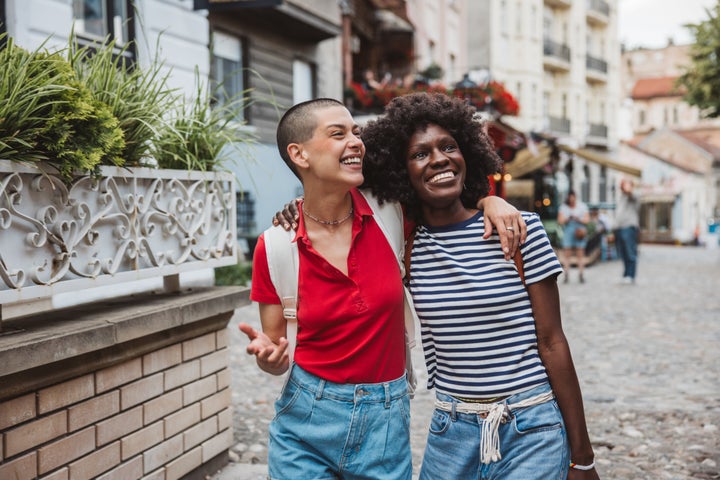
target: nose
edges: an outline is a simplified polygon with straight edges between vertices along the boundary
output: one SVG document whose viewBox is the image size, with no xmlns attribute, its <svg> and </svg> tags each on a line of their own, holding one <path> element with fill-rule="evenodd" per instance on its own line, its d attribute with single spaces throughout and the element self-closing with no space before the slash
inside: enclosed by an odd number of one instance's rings
<svg viewBox="0 0 720 480">
<path fill-rule="evenodd" d="M 437 149 L 433 149 L 433 150 L 430 156 L 430 164 L 433 166 L 443 166 L 449 162 L 449 157 L 441 150 Z"/>
<path fill-rule="evenodd" d="M 364 146 L 364 144 L 362 140 L 358 134 L 351 133 L 349 139 L 349 143 L 350 147 L 362 149 Z"/>
</svg>

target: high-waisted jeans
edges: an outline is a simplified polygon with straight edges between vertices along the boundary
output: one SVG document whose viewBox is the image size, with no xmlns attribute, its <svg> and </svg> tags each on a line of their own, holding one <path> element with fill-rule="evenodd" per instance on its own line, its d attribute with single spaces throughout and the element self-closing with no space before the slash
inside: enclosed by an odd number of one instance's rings
<svg viewBox="0 0 720 480">
<path fill-rule="evenodd" d="M 323 380 L 294 364 L 287 382 L 275 406 L 277 414 L 271 423 L 268 461 L 270 479 L 275 480 L 313 480 L 330 479 L 357 480 L 364 479 L 410 480 L 412 476 L 412 457 L 409 438 L 410 410 L 407 383 L 405 376 L 393 381 L 373 384 L 339 384 Z"/>
<path fill-rule="evenodd" d="M 570 459 L 569 446 L 562 417 L 557 402 L 553 399 L 544 403 L 511 411 L 508 421 L 500 425 L 499 432 L 501 460 L 487 464 L 480 463 L 480 441 L 484 419 L 482 415 L 435 410 L 432 417 L 420 476 L 420 480 L 454 479 L 471 480 L 566 480 Z M 503 401 L 509 405 L 549 391 L 550 384 L 545 384 L 509 397 Z M 452 396 L 436 393 L 439 401 L 459 403 Z"/>
</svg>

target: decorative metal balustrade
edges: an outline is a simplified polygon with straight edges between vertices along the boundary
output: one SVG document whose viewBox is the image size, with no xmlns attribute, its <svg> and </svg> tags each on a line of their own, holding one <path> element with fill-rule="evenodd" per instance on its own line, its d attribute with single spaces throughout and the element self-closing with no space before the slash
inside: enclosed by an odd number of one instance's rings
<svg viewBox="0 0 720 480">
<path fill-rule="evenodd" d="M 103 167 L 99 176 L 79 176 L 69 185 L 50 172 L 0 159 L 0 303 L 27 300 L 59 293 L 143 278 L 173 275 L 186 271 L 237 263 L 235 183 L 233 175 L 228 173 Z"/>
</svg>

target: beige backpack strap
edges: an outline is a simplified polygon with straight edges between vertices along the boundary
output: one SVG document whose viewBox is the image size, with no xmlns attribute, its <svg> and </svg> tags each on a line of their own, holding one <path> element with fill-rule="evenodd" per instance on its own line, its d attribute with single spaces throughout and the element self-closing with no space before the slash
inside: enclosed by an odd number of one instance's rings
<svg viewBox="0 0 720 480">
<path fill-rule="evenodd" d="M 271 280 L 281 301 L 283 308 L 283 315 L 287 321 L 286 332 L 286 337 L 288 341 L 288 353 L 291 364 L 292 364 L 297 334 L 297 300 L 299 265 L 299 258 L 297 248 L 297 244 L 294 240 L 295 231 L 285 231 L 281 226 L 273 226 L 264 231 L 264 236 L 268 266 Z"/>
</svg>

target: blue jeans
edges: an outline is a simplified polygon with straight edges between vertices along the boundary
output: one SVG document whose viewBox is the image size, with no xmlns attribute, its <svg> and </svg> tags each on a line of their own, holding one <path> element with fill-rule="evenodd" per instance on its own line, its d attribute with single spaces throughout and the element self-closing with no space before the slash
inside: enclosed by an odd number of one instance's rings
<svg viewBox="0 0 720 480">
<path fill-rule="evenodd" d="M 480 463 L 480 449 L 481 433 L 484 420 L 479 414 L 453 413 L 436 409 L 431 420 L 426 448 L 419 480 L 456 479 L 471 480 L 565 480 L 569 469 L 570 453 L 565 428 L 558 405 L 554 399 L 541 404 L 512 411 L 508 421 L 500 425 L 499 433 L 501 460 L 487 464 Z M 551 390 L 549 384 L 545 384 L 507 398 L 504 402 L 513 403 Z M 442 401 L 458 403 L 453 397 L 437 392 L 436 397 Z"/>
<path fill-rule="evenodd" d="M 636 277 L 638 250 L 638 227 L 625 227 L 615 230 L 615 239 L 617 251 L 619 256 L 623 262 L 624 267 L 623 278 L 627 277 L 633 279 Z"/>
<path fill-rule="evenodd" d="M 289 378 L 275 406 L 276 414 L 269 427 L 269 475 L 272 480 L 319 480 L 323 479 L 364 480 L 378 479 L 407 480 L 412 479 L 412 459 L 409 434 L 410 420 L 410 409 L 407 385 L 405 376 L 393 381 L 374 384 L 339 384 L 323 380 L 294 364 Z"/>
</svg>

